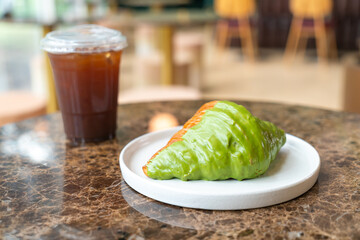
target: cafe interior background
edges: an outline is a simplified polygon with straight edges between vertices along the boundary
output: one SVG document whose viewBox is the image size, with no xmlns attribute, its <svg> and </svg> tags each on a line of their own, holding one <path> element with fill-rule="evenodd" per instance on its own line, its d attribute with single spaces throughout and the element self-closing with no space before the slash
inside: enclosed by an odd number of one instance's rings
<svg viewBox="0 0 360 240">
<path fill-rule="evenodd" d="M 10 0 L 0 0 L 0 125 L 43 114 L 54 112 L 58 110 L 51 71 L 47 57 L 40 47 L 40 41 L 47 32 L 79 24 L 88 23 L 101 25 L 121 31 L 127 37 L 128 45 L 123 54 L 121 65 L 119 96 L 119 105 L 147 101 L 202 99 L 200 98 L 276 102 L 360 113 L 360 68 L 359 64 L 360 30 L 360 0 L 196 0 Z"/>
</svg>

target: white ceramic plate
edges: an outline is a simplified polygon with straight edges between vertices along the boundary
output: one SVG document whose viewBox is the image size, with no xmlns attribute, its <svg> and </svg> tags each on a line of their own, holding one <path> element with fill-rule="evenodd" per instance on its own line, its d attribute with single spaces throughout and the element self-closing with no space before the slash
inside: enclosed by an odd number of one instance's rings
<svg viewBox="0 0 360 240">
<path fill-rule="evenodd" d="M 141 194 L 162 202 L 183 207 L 214 210 L 230 210 L 256 208 L 268 206 L 284 202 L 292 199 L 308 191 L 315 183 L 319 174 L 320 164 L 320 159 L 316 150 L 309 144 L 303 140 L 289 134 L 286 135 L 287 141 L 280 151 L 277 157 L 271 165 L 266 173 L 258 178 L 240 181 L 235 180 L 213 181 L 206 181 L 202 180 L 194 181 L 182 181 L 177 179 L 165 180 L 154 180 L 146 176 L 142 171 L 142 167 L 154 153 L 164 146 L 174 133 L 178 131 L 181 127 L 177 127 L 170 129 L 146 134 L 135 139 L 125 146 L 120 155 L 120 166 L 123 178 L 129 186 Z"/>
</svg>

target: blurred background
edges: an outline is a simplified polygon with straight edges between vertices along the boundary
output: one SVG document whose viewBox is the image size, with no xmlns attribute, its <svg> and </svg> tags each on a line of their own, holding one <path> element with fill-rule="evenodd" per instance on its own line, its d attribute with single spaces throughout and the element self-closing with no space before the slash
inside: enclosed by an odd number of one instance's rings
<svg viewBox="0 0 360 240">
<path fill-rule="evenodd" d="M 360 0 L 0 0 L 0 125 L 10 122 L 42 114 L 58 111 L 51 72 L 46 56 L 40 48 L 39 43 L 43 36 L 50 31 L 84 23 L 92 23 L 119 30 L 127 37 L 129 45 L 125 50 L 122 57 L 119 94 L 119 104 L 146 101 L 208 98 L 215 99 L 266 101 L 310 106 L 334 110 L 340 110 L 360 113 L 360 49 Z"/>
</svg>

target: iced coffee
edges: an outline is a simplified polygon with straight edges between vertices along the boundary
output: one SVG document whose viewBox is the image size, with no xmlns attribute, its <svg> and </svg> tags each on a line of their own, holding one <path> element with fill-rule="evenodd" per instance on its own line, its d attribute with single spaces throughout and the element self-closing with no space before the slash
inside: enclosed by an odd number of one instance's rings
<svg viewBox="0 0 360 240">
<path fill-rule="evenodd" d="M 114 138 L 116 134 L 116 127 L 117 105 L 119 74 L 119 70 L 122 52 L 123 48 L 126 47 L 126 39 L 120 32 L 99 26 L 93 25 L 82 25 L 68 29 L 52 32 L 47 35 L 42 41 L 42 47 L 48 54 L 51 64 L 53 72 L 59 105 L 61 111 L 66 135 L 72 145 L 77 145 L 89 142 L 97 142 Z"/>
</svg>

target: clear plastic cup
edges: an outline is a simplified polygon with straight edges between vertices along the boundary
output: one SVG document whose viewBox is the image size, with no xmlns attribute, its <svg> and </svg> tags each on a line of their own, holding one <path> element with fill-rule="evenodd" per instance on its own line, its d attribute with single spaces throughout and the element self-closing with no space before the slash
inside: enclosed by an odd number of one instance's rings
<svg viewBox="0 0 360 240">
<path fill-rule="evenodd" d="M 87 142 L 97 142 L 110 139 L 115 138 L 116 134 L 117 101 L 118 95 L 118 87 L 120 63 L 122 51 L 127 45 L 126 38 L 118 31 L 95 25 L 80 25 L 68 29 L 51 32 L 42 39 L 41 44 L 42 49 L 46 51 L 49 57 L 52 67 L 58 101 L 62 115 L 65 132 L 67 137 L 70 141 L 71 145 L 80 145 Z"/>
</svg>

